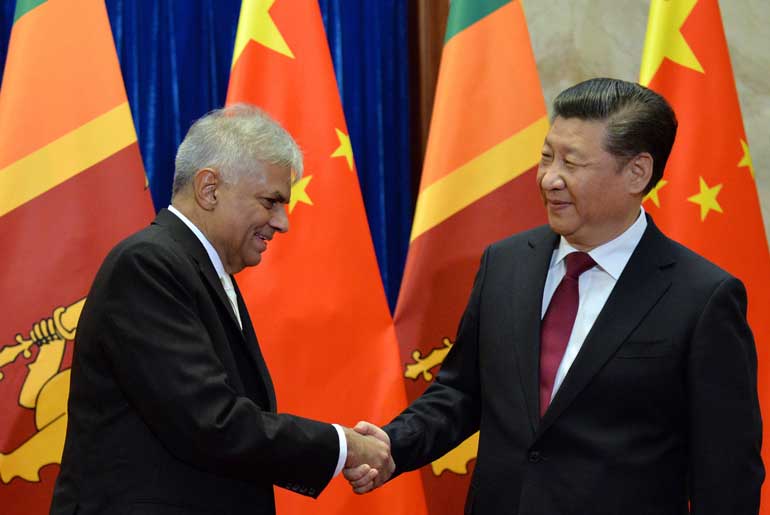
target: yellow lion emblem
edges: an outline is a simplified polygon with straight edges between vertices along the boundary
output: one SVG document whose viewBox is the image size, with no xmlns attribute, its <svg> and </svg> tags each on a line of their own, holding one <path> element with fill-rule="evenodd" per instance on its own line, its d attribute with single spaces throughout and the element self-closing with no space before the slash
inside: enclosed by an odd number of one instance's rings
<svg viewBox="0 0 770 515">
<path fill-rule="evenodd" d="M 37 358 L 28 365 L 29 372 L 22 386 L 19 396 L 19 406 L 35 410 L 35 424 L 38 431 L 9 454 L 0 454 L 0 482 L 8 483 L 16 477 L 32 482 L 40 482 L 39 471 L 44 465 L 60 463 L 64 444 L 67 422 L 67 405 L 70 377 L 70 369 L 60 371 L 66 343 L 74 338 L 78 321 L 85 301 L 85 297 L 69 306 L 56 308 L 51 317 L 34 324 L 27 339 L 20 334 L 16 335 L 16 345 L 7 346 L 0 350 L 0 369 L 12 362 L 21 354 L 28 359 L 31 355 L 30 348 L 34 345 L 39 347 Z M 4 376 L 0 370 L 0 381 Z"/>
<path fill-rule="evenodd" d="M 467 464 L 472 460 L 476 458 L 478 450 L 479 432 L 476 432 L 453 450 L 431 463 L 431 467 L 435 476 L 440 476 L 444 471 L 448 470 L 456 474 L 468 474 Z M 413 363 L 406 366 L 405 377 L 416 380 L 421 376 L 426 381 L 430 381 L 434 378 L 431 370 L 441 364 L 454 343 L 450 339 L 445 337 L 442 341 L 443 347 L 432 349 L 424 358 L 418 349 L 412 352 Z"/>
</svg>

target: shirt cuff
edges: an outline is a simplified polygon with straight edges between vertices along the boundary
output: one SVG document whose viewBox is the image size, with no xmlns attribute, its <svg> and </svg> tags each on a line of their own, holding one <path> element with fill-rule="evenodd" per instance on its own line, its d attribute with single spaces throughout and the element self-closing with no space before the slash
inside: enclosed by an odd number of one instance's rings
<svg viewBox="0 0 770 515">
<path fill-rule="evenodd" d="M 337 464 L 334 473 L 332 477 L 336 477 L 342 470 L 344 466 L 347 459 L 347 455 L 348 451 L 346 438 L 343 430 L 341 426 L 337 424 L 332 424 L 337 432 L 339 440 L 339 455 Z"/>
</svg>

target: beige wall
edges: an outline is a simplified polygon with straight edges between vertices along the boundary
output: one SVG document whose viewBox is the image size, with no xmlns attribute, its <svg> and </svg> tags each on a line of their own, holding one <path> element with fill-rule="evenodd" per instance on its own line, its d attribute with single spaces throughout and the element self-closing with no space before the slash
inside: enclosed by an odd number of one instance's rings
<svg viewBox="0 0 770 515">
<path fill-rule="evenodd" d="M 523 0 L 534 52 L 546 100 L 549 104 L 559 91 L 579 81 L 596 76 L 607 76 L 637 81 L 646 28 L 649 2 L 638 0 Z M 770 2 L 766 0 L 721 0 L 720 5 L 740 101 L 767 233 L 770 238 L 770 135 L 770 52 L 765 50 L 770 42 Z"/>
</svg>

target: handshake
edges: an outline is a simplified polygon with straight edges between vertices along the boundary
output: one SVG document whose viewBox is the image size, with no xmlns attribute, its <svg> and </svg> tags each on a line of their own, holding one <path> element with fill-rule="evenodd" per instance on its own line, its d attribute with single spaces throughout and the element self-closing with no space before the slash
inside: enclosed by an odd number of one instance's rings
<svg viewBox="0 0 770 515">
<path fill-rule="evenodd" d="M 360 494 L 366 493 L 384 484 L 391 476 L 395 469 L 395 464 L 391 455 L 390 440 L 386 432 L 377 426 L 361 420 L 353 429 L 344 428 L 348 452 L 343 475 L 349 482 L 355 493 Z"/>
</svg>

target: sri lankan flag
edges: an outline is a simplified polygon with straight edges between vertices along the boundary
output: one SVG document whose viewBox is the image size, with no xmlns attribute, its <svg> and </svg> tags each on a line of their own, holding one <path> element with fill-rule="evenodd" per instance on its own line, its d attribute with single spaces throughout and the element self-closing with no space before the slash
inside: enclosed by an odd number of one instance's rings
<svg viewBox="0 0 770 515">
<path fill-rule="evenodd" d="M 363 418 L 382 425 L 407 405 L 395 335 L 376 261 L 321 15 L 316 0 L 243 0 L 228 93 L 228 103 L 245 102 L 262 107 L 285 126 L 304 150 L 305 174 L 292 188 L 289 210 L 290 231 L 276 237 L 259 266 L 240 273 L 238 280 L 276 387 L 279 410 L 351 426 Z M 336 479 L 316 501 L 285 491 L 276 492 L 279 514 L 389 514 L 417 515 L 426 513 L 420 475 L 407 474 L 380 490 L 365 496 L 356 496 L 343 478 Z"/>
<path fill-rule="evenodd" d="M 744 130 L 739 103 L 717 0 L 652 0 L 639 81 L 660 93 L 672 104 L 679 121 L 678 135 L 662 181 L 646 198 L 643 206 L 668 235 L 716 263 L 742 280 L 748 290 L 748 319 L 754 333 L 759 359 L 759 395 L 766 421 L 770 412 L 770 257 L 761 214 L 750 151 Z M 765 482 L 762 513 L 770 514 L 769 489 Z M 770 440 L 769 425 L 765 424 L 764 442 Z M 766 444 L 763 453 L 765 463 L 769 462 L 770 454 Z"/>
<path fill-rule="evenodd" d="M 535 181 L 536 169 L 548 125 L 545 107 L 521 2 L 497 0 L 452 0 L 450 9 L 425 159 L 404 276 L 395 315 L 395 322 L 406 372 L 408 397 L 413 400 L 424 391 L 450 347 L 484 248 L 494 241 L 545 222 L 545 214 Z M 478 442 L 478 433 L 422 472 L 430 512 L 434 514 L 461 513 Z"/>
<path fill-rule="evenodd" d="M 0 247 L 3 256 L 0 271 L 0 505 L 3 515 L 47 515 L 64 441 L 72 343 L 82 305 L 96 270 L 109 249 L 123 237 L 145 225 L 152 217 L 152 207 L 105 7 L 102 0 L 18 0 L 0 95 Z"/>
</svg>

